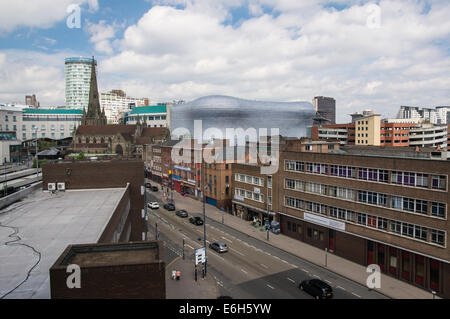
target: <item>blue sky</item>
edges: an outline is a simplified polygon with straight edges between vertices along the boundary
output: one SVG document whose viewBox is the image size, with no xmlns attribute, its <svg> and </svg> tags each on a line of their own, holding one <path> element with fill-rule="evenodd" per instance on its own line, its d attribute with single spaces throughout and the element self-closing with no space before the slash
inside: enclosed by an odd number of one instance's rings
<svg viewBox="0 0 450 319">
<path fill-rule="evenodd" d="M 191 100 L 205 95 L 221 94 L 250 99 L 284 101 L 310 101 L 317 95 L 333 96 L 337 101 L 339 121 L 349 121 L 348 113 L 370 108 L 386 116 L 394 116 L 400 105 L 415 105 L 422 106 L 449 105 L 450 39 L 450 4 L 445 0 L 399 0 L 395 1 L 341 0 L 328 1 L 290 0 L 48 0 L 0 2 L 0 103 L 21 102 L 25 94 L 36 93 L 42 105 L 64 105 L 64 58 L 68 56 L 88 56 L 95 54 L 99 62 L 99 90 L 124 89 L 130 96 L 147 97 L 154 102 L 177 100 Z M 70 4 L 79 4 L 81 8 L 81 29 L 69 29 L 66 24 L 67 9 Z"/>
</svg>

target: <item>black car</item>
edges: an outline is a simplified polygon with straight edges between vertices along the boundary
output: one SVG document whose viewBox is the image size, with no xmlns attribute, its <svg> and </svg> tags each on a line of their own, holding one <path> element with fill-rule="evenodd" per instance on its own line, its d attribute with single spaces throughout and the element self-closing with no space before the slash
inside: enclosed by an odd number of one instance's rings
<svg viewBox="0 0 450 319">
<path fill-rule="evenodd" d="M 167 203 L 163 205 L 164 209 L 165 209 L 169 211 L 174 211 L 175 209 L 175 208 L 174 204 L 170 203 Z"/>
<path fill-rule="evenodd" d="M 189 222 L 195 225 L 203 225 L 203 219 L 199 217 L 191 217 L 190 219 L 189 217 Z"/>
<path fill-rule="evenodd" d="M 310 280 L 306 280 L 302 281 L 299 285 L 299 289 L 300 289 L 308 293 L 317 299 L 333 298 L 333 294 L 331 286 L 330 286 L 324 282 L 318 279 L 312 279 Z"/>
<path fill-rule="evenodd" d="M 184 218 L 188 217 L 188 215 L 187 211 L 183 210 L 178 210 L 176 213 L 177 216 Z"/>
<path fill-rule="evenodd" d="M 156 186 L 151 186 L 151 189 L 153 192 L 157 192 L 158 191 L 158 187 Z"/>
<path fill-rule="evenodd" d="M 150 188 L 153 186 L 151 184 L 147 182 L 146 184 L 145 182 L 145 186 L 146 188 Z"/>
</svg>

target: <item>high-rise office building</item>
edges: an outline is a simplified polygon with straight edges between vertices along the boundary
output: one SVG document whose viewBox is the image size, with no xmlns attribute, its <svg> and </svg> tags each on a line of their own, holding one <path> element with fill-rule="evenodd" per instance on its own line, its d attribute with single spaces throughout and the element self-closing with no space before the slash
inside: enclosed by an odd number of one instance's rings
<svg viewBox="0 0 450 319">
<path fill-rule="evenodd" d="M 321 96 L 318 96 L 313 99 L 313 104 L 315 108 L 316 112 L 318 112 L 321 116 L 330 121 L 329 124 L 335 124 L 336 122 L 336 102 L 334 98 Z"/>
<path fill-rule="evenodd" d="M 35 94 L 31 95 L 26 95 L 25 98 L 25 105 L 30 106 L 34 106 L 32 107 L 38 108 L 40 105 L 41 104 L 37 101 L 36 96 Z"/>
<path fill-rule="evenodd" d="M 66 84 L 65 91 L 66 96 L 65 99 L 67 108 L 83 109 L 88 107 L 90 87 L 91 74 L 92 62 L 92 58 L 72 57 L 65 59 L 65 80 Z M 98 64 L 94 61 L 96 66 Z"/>
</svg>

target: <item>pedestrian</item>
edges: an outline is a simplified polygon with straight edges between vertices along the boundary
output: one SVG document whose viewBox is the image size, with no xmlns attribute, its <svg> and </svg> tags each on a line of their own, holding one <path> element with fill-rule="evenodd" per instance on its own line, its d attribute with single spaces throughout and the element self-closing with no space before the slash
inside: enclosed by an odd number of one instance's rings
<svg viewBox="0 0 450 319">
<path fill-rule="evenodd" d="M 180 280 L 181 274 L 181 272 L 180 271 L 176 271 L 176 280 Z"/>
<path fill-rule="evenodd" d="M 175 280 L 176 278 L 176 270 L 172 270 L 172 280 Z"/>
</svg>

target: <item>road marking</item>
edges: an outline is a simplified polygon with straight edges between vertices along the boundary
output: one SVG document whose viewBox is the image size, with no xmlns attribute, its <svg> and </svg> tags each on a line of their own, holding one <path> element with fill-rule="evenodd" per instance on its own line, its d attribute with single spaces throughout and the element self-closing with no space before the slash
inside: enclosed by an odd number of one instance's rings
<svg viewBox="0 0 450 319">
<path fill-rule="evenodd" d="M 286 261 L 281 259 L 282 262 L 288 264 L 290 264 Z"/>
<path fill-rule="evenodd" d="M 336 287 L 345 291 L 346 289 L 340 286 L 338 286 Z"/>
<path fill-rule="evenodd" d="M 221 286 L 222 288 L 223 286 L 223 284 L 221 282 L 217 282 L 217 284 Z"/>
<path fill-rule="evenodd" d="M 328 283 L 328 284 L 332 284 L 330 281 L 326 280 L 324 281 Z"/>
<path fill-rule="evenodd" d="M 259 264 L 262 266 L 267 269 L 269 268 L 269 267 L 263 264 Z"/>
<path fill-rule="evenodd" d="M 362 297 L 352 292 L 352 294 L 359 298 L 363 298 Z"/>
<path fill-rule="evenodd" d="M 195 250 L 195 248 L 187 244 L 185 244 L 185 245 L 193 250 Z"/>
<path fill-rule="evenodd" d="M 230 248 L 230 250 L 232 250 L 237 253 L 241 255 L 242 256 L 246 256 L 244 254 L 234 249 Z"/>
<path fill-rule="evenodd" d="M 315 277 L 319 279 L 320 279 L 320 277 L 314 274 L 313 277 Z"/>
<path fill-rule="evenodd" d="M 232 243 L 232 241 L 222 236 L 220 237 L 225 240 L 226 240 L 231 243 Z"/>
<path fill-rule="evenodd" d="M 303 271 L 307 273 L 308 273 L 310 272 L 302 268 L 302 272 Z"/>
<path fill-rule="evenodd" d="M 292 279 L 288 277 L 287 278 L 288 280 L 294 283 L 296 282 Z"/>
<path fill-rule="evenodd" d="M 240 270 L 246 274 L 248 274 L 248 272 L 243 269 Z"/>
<path fill-rule="evenodd" d="M 267 285 L 268 287 L 272 289 L 276 289 L 275 288 L 268 284 Z"/>
</svg>

